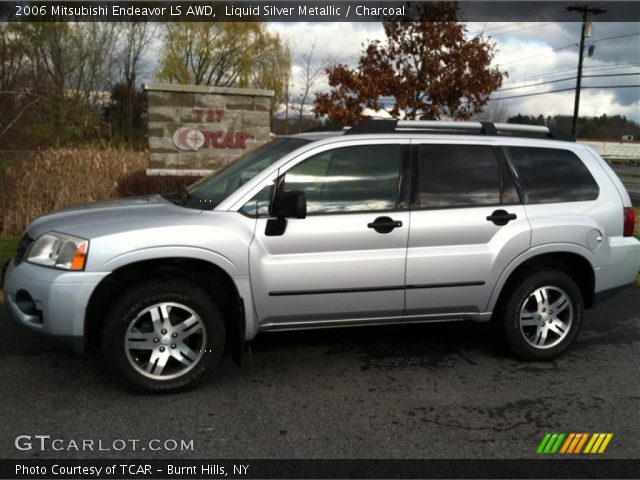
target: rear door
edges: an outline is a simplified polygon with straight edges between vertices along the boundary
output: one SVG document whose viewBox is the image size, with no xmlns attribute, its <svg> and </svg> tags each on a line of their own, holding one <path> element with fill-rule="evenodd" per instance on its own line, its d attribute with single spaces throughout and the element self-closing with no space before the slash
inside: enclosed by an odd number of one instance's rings
<svg viewBox="0 0 640 480">
<path fill-rule="evenodd" d="M 510 171 L 501 152 L 489 144 L 445 144 L 414 140 L 414 168 L 413 197 L 411 203 L 411 227 L 408 246 L 407 271 L 406 315 L 451 315 L 484 312 L 495 283 L 508 263 L 530 246 L 530 228 Z"/>
</svg>

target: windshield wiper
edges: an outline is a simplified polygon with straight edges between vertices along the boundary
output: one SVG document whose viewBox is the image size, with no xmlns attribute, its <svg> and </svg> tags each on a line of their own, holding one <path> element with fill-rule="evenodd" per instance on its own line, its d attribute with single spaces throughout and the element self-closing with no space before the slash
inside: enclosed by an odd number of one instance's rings
<svg viewBox="0 0 640 480">
<path fill-rule="evenodd" d="M 176 191 L 170 192 L 162 195 L 162 196 L 176 205 L 185 206 L 188 201 L 193 198 L 191 194 L 188 191 L 185 186 L 179 186 Z"/>
<path fill-rule="evenodd" d="M 185 186 L 181 185 L 178 189 L 176 193 L 176 201 L 179 202 L 183 206 L 187 205 L 186 204 L 192 197 Z"/>
</svg>

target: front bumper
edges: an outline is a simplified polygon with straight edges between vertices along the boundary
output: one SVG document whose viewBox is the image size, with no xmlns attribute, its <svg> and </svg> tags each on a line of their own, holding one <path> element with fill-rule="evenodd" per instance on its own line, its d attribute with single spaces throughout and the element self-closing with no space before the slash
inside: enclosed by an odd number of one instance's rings
<svg viewBox="0 0 640 480">
<path fill-rule="evenodd" d="M 85 346 L 84 330 L 86 310 L 92 293 L 101 280 L 107 276 L 109 272 L 67 272 L 22 262 L 17 266 L 13 260 L 8 264 L 4 278 L 4 287 L 5 305 L 12 319 L 18 324 L 35 331 L 62 339 L 73 346 L 74 350 L 83 353 Z"/>
</svg>

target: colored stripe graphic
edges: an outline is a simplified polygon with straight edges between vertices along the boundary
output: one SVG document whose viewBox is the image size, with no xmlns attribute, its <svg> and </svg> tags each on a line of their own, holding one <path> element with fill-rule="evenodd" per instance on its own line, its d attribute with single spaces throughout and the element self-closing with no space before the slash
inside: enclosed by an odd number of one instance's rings
<svg viewBox="0 0 640 480">
<path fill-rule="evenodd" d="M 576 435 L 575 433 L 570 433 L 562 447 L 559 453 L 563 454 L 567 452 L 569 446 L 570 446 L 574 439 Z"/>
<path fill-rule="evenodd" d="M 539 445 L 537 449 L 537 454 L 553 454 L 557 453 L 564 454 L 602 454 L 606 449 L 613 436 L 613 433 L 577 433 L 546 433 Z"/>
<path fill-rule="evenodd" d="M 544 452 L 544 449 L 551 436 L 551 434 L 547 433 L 539 445 L 537 451 L 538 454 L 540 454 Z"/>
<path fill-rule="evenodd" d="M 597 453 L 603 453 L 607 446 L 613 435 L 614 434 L 608 433 L 594 433 L 587 446 L 584 453 L 596 454 Z"/>
<path fill-rule="evenodd" d="M 542 440 L 537 449 L 537 453 L 550 454 L 556 453 L 560 446 L 566 434 L 564 433 L 547 433 Z"/>
<path fill-rule="evenodd" d="M 583 447 L 589 436 L 589 434 L 587 433 L 583 433 L 579 435 L 581 435 L 581 438 L 573 453 L 577 453 L 576 454 L 580 453 Z"/>
<path fill-rule="evenodd" d="M 550 453 L 555 454 L 559 448 L 562 442 L 562 441 L 565 437 L 565 433 L 560 433 L 557 439 L 550 452 Z"/>
</svg>

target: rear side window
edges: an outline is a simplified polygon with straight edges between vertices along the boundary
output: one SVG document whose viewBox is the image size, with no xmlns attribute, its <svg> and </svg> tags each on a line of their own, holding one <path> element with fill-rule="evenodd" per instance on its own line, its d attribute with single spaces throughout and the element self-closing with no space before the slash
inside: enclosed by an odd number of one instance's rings
<svg viewBox="0 0 640 480">
<path fill-rule="evenodd" d="M 567 150 L 547 148 L 515 147 L 507 147 L 511 162 L 524 189 L 528 204 L 582 201 L 596 200 L 599 193 L 599 187 L 589 171 L 580 159 L 572 152 Z"/>
<path fill-rule="evenodd" d="M 424 144 L 419 146 L 419 182 L 417 202 L 418 208 L 435 208 L 492 205 L 501 204 L 501 182 L 499 165 L 492 147 L 479 145 L 448 145 Z"/>
</svg>

